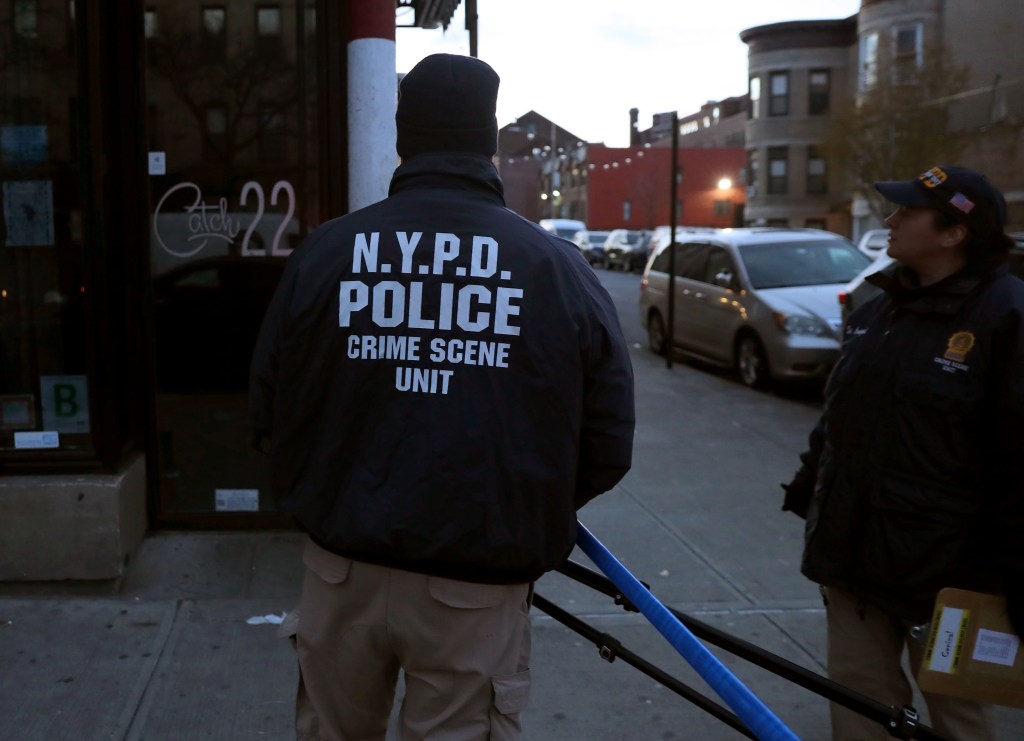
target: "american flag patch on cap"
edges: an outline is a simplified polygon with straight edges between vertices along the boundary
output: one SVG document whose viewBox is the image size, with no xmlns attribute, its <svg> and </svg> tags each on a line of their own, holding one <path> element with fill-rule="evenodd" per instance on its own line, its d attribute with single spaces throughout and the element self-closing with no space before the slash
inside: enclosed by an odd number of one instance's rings
<svg viewBox="0 0 1024 741">
<path fill-rule="evenodd" d="M 949 204 L 953 206 L 965 214 L 969 214 L 975 205 L 970 199 L 966 197 L 963 193 L 958 192 L 949 200 Z"/>
</svg>

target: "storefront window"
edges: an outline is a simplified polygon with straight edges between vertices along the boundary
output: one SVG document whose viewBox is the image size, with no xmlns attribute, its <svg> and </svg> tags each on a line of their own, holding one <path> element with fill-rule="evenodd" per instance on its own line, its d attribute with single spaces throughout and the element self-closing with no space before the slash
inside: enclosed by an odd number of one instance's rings
<svg viewBox="0 0 1024 741">
<path fill-rule="evenodd" d="M 317 205 L 318 162 L 315 36 L 311 35 L 314 1 L 286 5 L 233 3 L 178 9 L 161 6 L 159 34 L 149 38 L 151 64 L 146 81 L 150 127 L 150 274 L 155 316 L 159 516 L 174 518 L 221 513 L 274 511 L 267 483 L 265 457 L 250 448 L 247 412 L 248 368 L 259 327 L 288 255 L 320 220 Z"/>
<path fill-rule="evenodd" d="M 44 14 L 35 0 L 0 0 L 0 455 L 17 454 L 35 455 L 39 451 L 90 451 L 92 447 L 90 412 L 90 379 L 86 371 L 85 300 L 89 288 L 82 270 L 82 203 L 79 192 L 77 70 L 70 27 L 74 22 L 70 5 L 57 3 Z"/>
</svg>

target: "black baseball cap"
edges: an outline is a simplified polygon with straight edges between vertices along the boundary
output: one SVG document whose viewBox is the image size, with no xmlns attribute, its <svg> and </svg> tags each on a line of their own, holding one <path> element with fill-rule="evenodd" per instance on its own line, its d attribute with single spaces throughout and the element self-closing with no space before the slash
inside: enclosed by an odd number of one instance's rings
<svg viewBox="0 0 1024 741">
<path fill-rule="evenodd" d="M 900 181 L 883 181 L 874 183 L 875 188 L 888 200 L 896 204 L 913 208 L 929 208 L 938 210 L 951 218 L 957 223 L 964 224 L 972 234 L 984 238 L 999 238 L 1008 243 L 1012 241 L 1003 231 L 1006 223 L 1007 209 L 1004 195 L 991 184 L 985 176 L 968 168 L 942 165 L 933 167 L 912 180 Z"/>
</svg>

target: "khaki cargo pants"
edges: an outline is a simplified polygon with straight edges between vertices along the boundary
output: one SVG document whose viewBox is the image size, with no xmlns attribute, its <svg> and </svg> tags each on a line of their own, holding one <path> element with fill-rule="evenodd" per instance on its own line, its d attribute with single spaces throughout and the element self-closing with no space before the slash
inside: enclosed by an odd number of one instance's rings
<svg viewBox="0 0 1024 741">
<path fill-rule="evenodd" d="M 878 609 L 859 603 L 852 594 L 833 588 L 826 588 L 824 592 L 828 627 L 828 667 L 830 679 L 882 703 L 899 707 L 913 704 L 913 689 L 903 667 L 903 654 L 906 647 L 910 666 L 915 675 L 923 658 L 926 636 L 918 640 L 910 635 L 912 625 Z M 928 708 L 927 720 L 922 712 L 922 721 L 943 736 L 960 741 L 989 741 L 994 738 L 994 715 L 990 705 L 933 693 L 922 693 Z M 830 705 L 833 741 L 883 741 L 891 738 L 884 726 L 834 703 Z"/>
<path fill-rule="evenodd" d="M 505 741 L 520 738 L 520 715 L 529 698 L 530 616 L 531 584 L 485 585 L 434 577 L 347 559 L 331 553 L 308 540 L 303 557 L 307 569 L 297 615 L 291 614 L 282 627 L 285 634 L 292 633 L 298 655 L 300 675 L 296 706 L 297 738 L 301 741 L 384 741 L 400 671 L 404 672 L 405 694 L 398 712 L 398 737 L 405 741 Z"/>
</svg>

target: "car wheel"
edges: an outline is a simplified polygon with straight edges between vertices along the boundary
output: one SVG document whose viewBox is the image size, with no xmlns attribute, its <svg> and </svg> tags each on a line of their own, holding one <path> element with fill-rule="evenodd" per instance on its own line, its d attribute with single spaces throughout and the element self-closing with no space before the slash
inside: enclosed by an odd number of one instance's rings
<svg viewBox="0 0 1024 741">
<path fill-rule="evenodd" d="M 770 383 L 770 371 L 767 358 L 760 340 L 755 335 L 747 333 L 741 336 L 737 342 L 735 356 L 735 364 L 737 373 L 740 379 L 746 386 L 756 389 L 765 389 Z"/>
<path fill-rule="evenodd" d="M 649 346 L 652 352 L 658 355 L 664 356 L 667 352 L 667 345 L 664 324 L 660 315 L 656 312 L 652 312 L 648 320 L 648 332 Z"/>
</svg>

